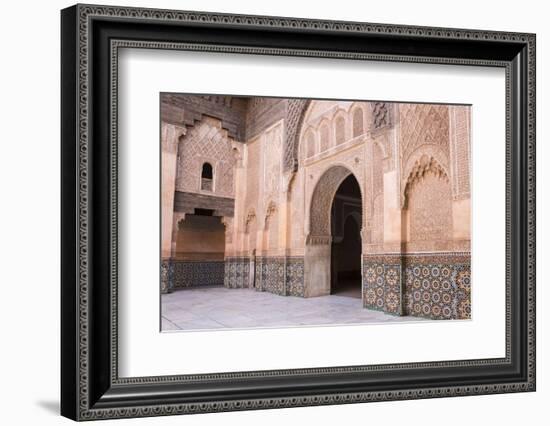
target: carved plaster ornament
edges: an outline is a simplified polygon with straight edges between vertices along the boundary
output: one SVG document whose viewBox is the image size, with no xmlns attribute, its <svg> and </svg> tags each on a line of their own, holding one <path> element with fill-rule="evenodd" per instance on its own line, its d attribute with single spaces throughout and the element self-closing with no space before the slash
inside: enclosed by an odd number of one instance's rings
<svg viewBox="0 0 550 426">
<path fill-rule="evenodd" d="M 424 177 L 429 173 L 431 173 L 441 179 L 449 180 L 447 173 L 439 163 L 432 157 L 424 154 L 421 158 L 416 161 L 409 175 L 405 184 L 401 202 L 403 208 L 407 208 L 407 196 L 411 188 L 416 184 L 422 181 Z"/>
</svg>

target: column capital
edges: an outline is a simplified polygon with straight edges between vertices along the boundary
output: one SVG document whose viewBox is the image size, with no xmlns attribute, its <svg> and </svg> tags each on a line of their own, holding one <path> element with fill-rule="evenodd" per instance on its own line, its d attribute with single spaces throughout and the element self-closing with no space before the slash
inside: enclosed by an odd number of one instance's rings
<svg viewBox="0 0 550 426">
<path fill-rule="evenodd" d="M 177 149 L 180 138 L 186 134 L 187 130 L 185 126 L 181 126 L 169 123 L 163 122 L 161 127 L 162 131 L 161 134 L 161 138 L 162 150 L 166 152 L 177 153 Z"/>
</svg>

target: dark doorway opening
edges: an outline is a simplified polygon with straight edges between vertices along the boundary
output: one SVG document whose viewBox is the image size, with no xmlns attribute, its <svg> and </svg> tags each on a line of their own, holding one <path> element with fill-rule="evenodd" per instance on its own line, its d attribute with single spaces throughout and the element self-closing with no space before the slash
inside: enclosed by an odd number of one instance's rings
<svg viewBox="0 0 550 426">
<path fill-rule="evenodd" d="M 362 285 L 361 274 L 361 260 L 362 246 L 361 239 L 362 207 L 361 194 L 358 182 L 354 176 L 350 175 L 342 182 L 337 191 L 334 198 L 331 211 L 332 242 L 331 253 L 331 294 L 360 298 Z"/>
</svg>

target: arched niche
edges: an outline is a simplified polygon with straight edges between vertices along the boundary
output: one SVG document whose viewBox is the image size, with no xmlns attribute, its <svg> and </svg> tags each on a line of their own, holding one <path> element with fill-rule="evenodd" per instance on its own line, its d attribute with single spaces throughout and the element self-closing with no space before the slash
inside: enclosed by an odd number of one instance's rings
<svg viewBox="0 0 550 426">
<path fill-rule="evenodd" d="M 352 111 L 352 138 L 354 138 L 364 134 L 365 129 L 364 122 L 364 112 L 363 108 L 359 106 L 355 106 Z"/>
<path fill-rule="evenodd" d="M 205 162 L 202 164 L 201 171 L 201 190 L 206 191 L 212 191 L 213 189 L 213 167 L 209 162 Z"/>
<path fill-rule="evenodd" d="M 404 191 L 404 205 L 406 216 L 406 233 L 408 243 L 419 249 L 448 249 L 447 244 L 453 237 L 452 191 L 448 174 L 444 168 L 432 157 L 425 155 L 416 162 L 407 179 Z"/>
</svg>

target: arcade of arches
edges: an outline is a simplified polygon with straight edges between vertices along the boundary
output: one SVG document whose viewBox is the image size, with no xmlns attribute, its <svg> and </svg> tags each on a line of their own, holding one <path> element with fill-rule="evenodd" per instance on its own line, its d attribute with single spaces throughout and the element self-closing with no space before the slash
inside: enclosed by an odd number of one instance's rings
<svg viewBox="0 0 550 426">
<path fill-rule="evenodd" d="M 470 110 L 469 106 L 422 104 L 163 94 L 161 98 L 162 190 L 162 242 L 161 291 L 168 292 L 182 288 L 209 285 L 248 289 L 292 297 L 313 297 L 334 294 L 356 298 L 363 307 L 397 315 L 408 315 L 436 319 L 470 319 Z"/>
</svg>

